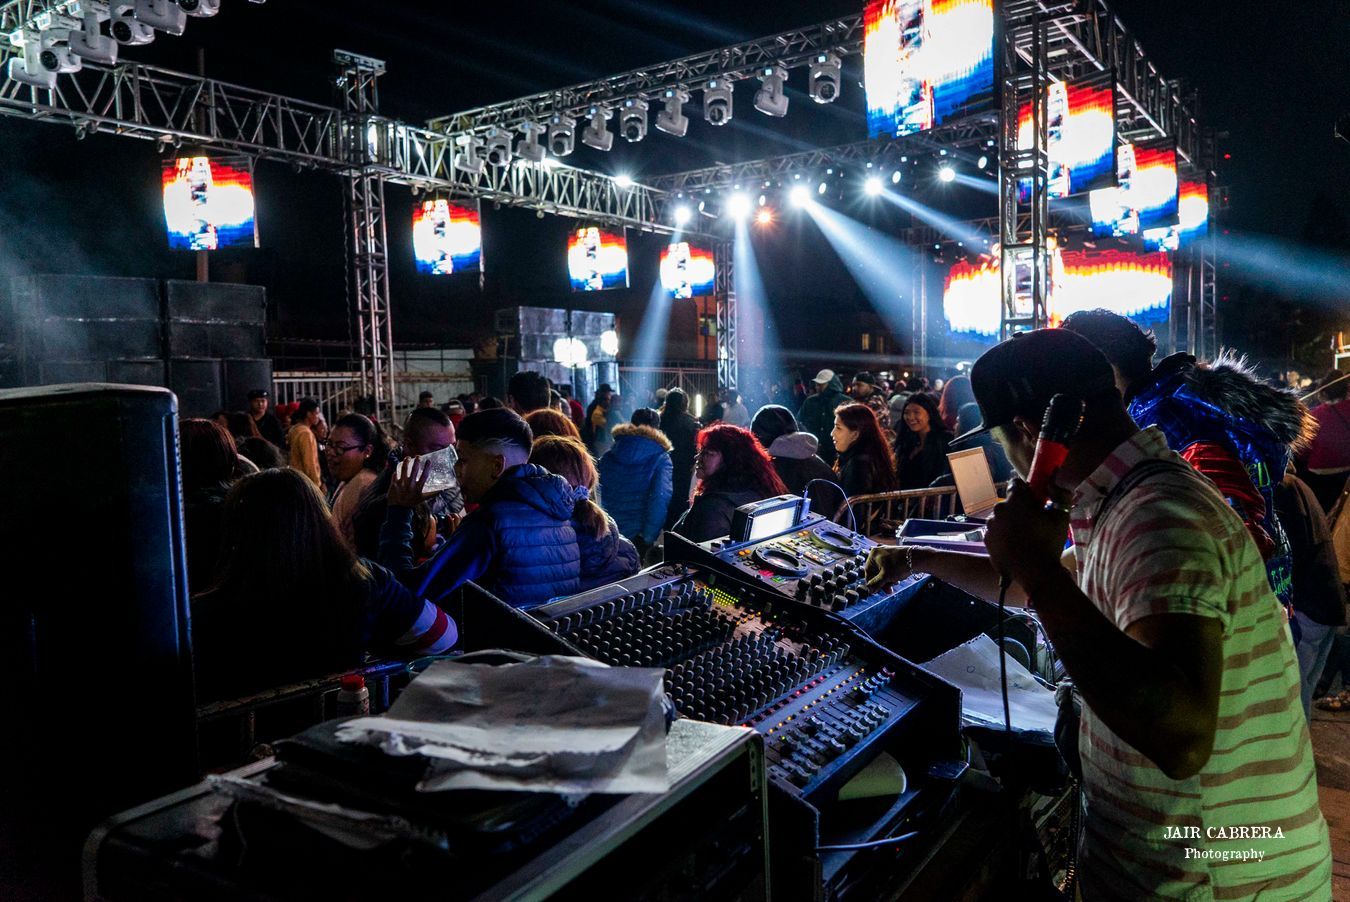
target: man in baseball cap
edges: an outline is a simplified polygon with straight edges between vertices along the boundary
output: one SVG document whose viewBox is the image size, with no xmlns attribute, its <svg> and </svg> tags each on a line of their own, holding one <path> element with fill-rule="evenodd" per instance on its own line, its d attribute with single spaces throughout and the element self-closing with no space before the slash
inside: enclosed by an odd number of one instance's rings
<svg viewBox="0 0 1350 902">
<path fill-rule="evenodd" d="M 834 410 L 839 406 L 848 402 L 850 398 L 844 393 L 842 382 L 833 370 L 826 368 L 820 370 L 813 379 L 814 393 L 804 401 L 797 415 L 800 430 L 815 435 L 819 444 L 817 453 L 827 464 L 832 464 L 836 456 L 832 435 L 834 423 Z"/>
<path fill-rule="evenodd" d="M 988 522 L 984 539 L 989 558 L 913 547 L 875 549 L 867 563 L 868 586 L 878 590 L 920 570 L 985 598 L 1034 606 L 1050 641 L 1083 699 L 1082 724 L 1065 760 L 1081 765 L 1084 817 L 1078 867 L 1083 898 L 1254 898 L 1276 885 L 1289 898 L 1324 897 L 1331 882 L 1331 853 L 1300 694 L 1299 670 L 1282 609 L 1270 587 L 1261 554 L 1241 520 L 1214 487 L 1169 449 L 1161 429 L 1139 429 L 1127 413 L 1106 358 L 1085 339 L 1064 329 L 1024 332 L 985 352 L 971 371 L 972 388 L 984 419 L 979 430 L 991 430 L 1022 477 L 1030 470 L 1044 412 L 1057 393 L 1084 401 L 1083 420 L 1054 479 L 1048 504 L 1017 479 Z M 1072 569 L 1060 563 L 1072 522 Z M 1194 834 L 1174 832 L 1189 823 L 1205 825 Z M 1250 825 L 1266 826 L 1254 838 Z"/>
</svg>

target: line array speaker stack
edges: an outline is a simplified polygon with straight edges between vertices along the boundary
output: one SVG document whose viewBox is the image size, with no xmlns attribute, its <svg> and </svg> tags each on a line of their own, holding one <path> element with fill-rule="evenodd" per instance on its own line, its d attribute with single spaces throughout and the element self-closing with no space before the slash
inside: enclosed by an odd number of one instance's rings
<svg viewBox="0 0 1350 902">
<path fill-rule="evenodd" d="M 168 387 L 179 397 L 179 411 L 185 416 L 207 416 L 217 409 L 244 409 L 248 390 L 271 386 L 271 362 L 265 356 L 265 291 L 261 286 L 87 276 L 42 275 L 15 279 L 11 288 L 16 356 L 13 367 L 2 367 L 14 385 L 27 386 L 85 382 L 100 382 Z"/>
</svg>

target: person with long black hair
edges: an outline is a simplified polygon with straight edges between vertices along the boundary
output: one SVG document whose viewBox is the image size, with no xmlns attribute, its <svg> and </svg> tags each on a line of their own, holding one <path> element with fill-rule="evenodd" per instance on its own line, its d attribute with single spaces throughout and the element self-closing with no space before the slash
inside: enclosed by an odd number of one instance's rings
<svg viewBox="0 0 1350 902">
<path fill-rule="evenodd" d="M 927 488 L 939 477 L 951 471 L 946 455 L 951 436 L 944 423 L 937 402 L 927 392 L 917 392 L 908 398 L 902 411 L 901 426 L 897 431 L 896 450 L 896 466 L 899 488 L 903 490 Z"/>
<path fill-rule="evenodd" d="M 226 497 L 221 522 L 220 560 L 211 587 L 192 598 L 193 647 L 199 699 L 214 700 L 358 666 L 368 651 L 420 655 L 448 652 L 458 638 L 455 623 L 431 602 L 417 599 L 383 567 L 357 557 L 336 530 L 322 496 L 308 479 L 292 469 L 267 470 L 239 481 Z"/>
<path fill-rule="evenodd" d="M 352 547 L 356 547 L 354 519 L 364 495 L 378 477 L 384 465 L 388 450 L 376 425 L 364 415 L 352 413 L 339 418 L 333 427 L 324 450 L 331 476 L 338 484 L 329 499 L 335 523 L 340 533 Z"/>
</svg>

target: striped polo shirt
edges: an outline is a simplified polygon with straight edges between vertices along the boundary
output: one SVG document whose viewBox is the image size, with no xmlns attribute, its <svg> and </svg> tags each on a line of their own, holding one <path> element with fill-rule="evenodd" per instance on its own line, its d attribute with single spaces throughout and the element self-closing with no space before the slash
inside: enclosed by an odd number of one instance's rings
<svg viewBox="0 0 1350 902">
<path fill-rule="evenodd" d="M 1120 630 L 1151 614 L 1183 614 L 1214 618 L 1222 624 L 1223 669 L 1216 736 L 1210 758 L 1197 776 L 1173 781 L 1084 707 L 1079 740 L 1084 776 L 1084 816 L 1080 861 L 1084 899 L 1182 898 L 1187 899 L 1331 899 L 1331 859 L 1327 827 L 1320 812 L 1312 746 L 1301 706 L 1298 667 L 1284 614 L 1269 586 L 1262 557 L 1239 519 L 1210 482 L 1188 468 L 1157 469 L 1109 504 L 1102 522 L 1094 522 L 1109 492 L 1135 465 L 1149 458 L 1181 459 L 1168 449 L 1162 431 L 1149 427 L 1120 445 L 1075 492 L 1071 521 L 1080 588 Z"/>
</svg>

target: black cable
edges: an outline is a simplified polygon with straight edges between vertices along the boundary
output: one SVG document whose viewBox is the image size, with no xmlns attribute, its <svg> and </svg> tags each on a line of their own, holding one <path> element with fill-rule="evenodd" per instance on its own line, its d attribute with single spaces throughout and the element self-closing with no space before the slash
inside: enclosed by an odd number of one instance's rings
<svg viewBox="0 0 1350 902">
<path fill-rule="evenodd" d="M 808 482 L 803 489 L 803 496 L 807 503 L 807 509 L 810 510 L 810 500 L 809 493 L 812 486 L 818 483 L 822 483 L 833 487 L 838 491 L 849 513 L 850 519 L 850 529 L 856 533 L 857 527 L 856 517 L 852 508 L 851 504 L 848 503 L 848 497 L 842 487 L 830 480 L 819 478 L 808 480 Z"/>
<path fill-rule="evenodd" d="M 915 838 L 919 836 L 919 831 L 913 831 L 880 840 L 858 843 L 835 845 L 816 846 L 816 852 L 843 851 L 862 850 L 872 848 L 884 847 Z"/>
<path fill-rule="evenodd" d="M 1010 734 L 1012 730 L 1011 725 L 1006 662 L 1007 654 L 1004 645 L 1004 623 L 1006 615 L 1006 595 L 1010 585 L 1010 579 L 1006 576 L 1001 579 L 999 601 L 999 614 L 997 626 L 997 639 L 1000 655 L 1000 671 L 1002 702 L 1004 711 L 1005 731 Z"/>
</svg>

